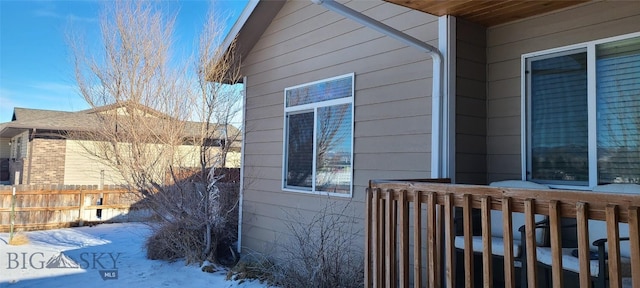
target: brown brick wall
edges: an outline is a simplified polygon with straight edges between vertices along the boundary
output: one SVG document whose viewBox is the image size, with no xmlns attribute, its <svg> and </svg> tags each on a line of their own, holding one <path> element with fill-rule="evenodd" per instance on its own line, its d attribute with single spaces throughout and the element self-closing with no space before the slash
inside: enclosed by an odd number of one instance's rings
<svg viewBox="0 0 640 288">
<path fill-rule="evenodd" d="M 34 139 L 33 143 L 29 143 L 29 149 L 32 149 L 33 154 L 26 157 L 25 162 L 24 173 L 30 173 L 26 184 L 37 185 L 60 185 L 64 184 L 65 161 L 66 140 L 52 139 Z M 31 164 L 31 168 L 29 171 L 29 161 Z M 31 156 L 32 160 L 29 160 L 29 156 Z"/>
</svg>

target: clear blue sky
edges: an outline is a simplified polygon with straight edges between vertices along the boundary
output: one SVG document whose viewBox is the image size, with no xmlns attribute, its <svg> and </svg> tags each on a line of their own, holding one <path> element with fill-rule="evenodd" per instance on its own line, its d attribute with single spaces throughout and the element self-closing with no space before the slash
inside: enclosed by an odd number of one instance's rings
<svg viewBox="0 0 640 288">
<path fill-rule="evenodd" d="M 68 111 L 75 111 L 89 108 L 75 89 L 69 50 L 65 41 L 65 32 L 70 29 L 83 31 L 87 38 L 96 37 L 99 32 L 98 22 L 101 4 L 97 1 L 55 1 L 51 0 L 15 1 L 0 0 L 0 123 L 10 121 L 14 107 Z M 188 51 L 192 50 L 191 45 L 196 42 L 210 5 L 214 5 L 216 13 L 227 20 L 226 26 L 229 30 L 249 0 L 217 0 L 212 2 L 204 0 L 176 1 L 164 0 L 162 4 L 177 13 L 176 25 L 174 30 L 176 50 Z"/>
</svg>

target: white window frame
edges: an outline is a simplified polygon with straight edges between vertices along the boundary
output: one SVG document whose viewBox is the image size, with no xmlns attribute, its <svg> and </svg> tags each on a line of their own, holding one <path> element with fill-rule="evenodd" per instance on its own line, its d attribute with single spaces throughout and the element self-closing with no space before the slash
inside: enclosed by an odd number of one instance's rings
<svg viewBox="0 0 640 288">
<path fill-rule="evenodd" d="M 529 109 L 530 105 L 528 80 L 527 68 L 529 59 L 542 59 L 546 56 L 554 56 L 586 49 L 587 55 L 587 84 L 588 126 L 588 149 L 589 177 L 588 186 L 583 186 L 559 184 L 555 184 L 549 185 L 554 188 L 581 190 L 591 190 L 598 184 L 597 165 L 597 137 L 596 130 L 597 126 L 596 119 L 596 76 L 595 72 L 596 62 L 596 46 L 602 44 L 632 38 L 640 37 L 640 31 L 628 34 L 595 40 L 561 47 L 524 54 L 521 57 L 521 159 L 522 179 L 527 181 L 528 177 L 527 172 L 530 171 L 530 156 L 531 138 L 528 134 L 530 124 L 528 120 L 530 113 Z"/>
<path fill-rule="evenodd" d="M 355 90 L 355 72 L 341 75 L 285 88 L 283 94 L 284 98 L 283 141 L 283 154 L 281 187 L 283 191 L 303 193 L 318 195 L 325 195 L 343 197 L 352 197 L 353 193 L 354 147 L 354 116 L 355 104 L 354 106 Z M 350 157 L 351 161 L 349 193 L 338 193 L 322 191 L 316 191 L 316 144 L 317 140 L 315 131 L 317 131 L 317 108 L 335 106 L 344 104 L 351 104 L 351 121 L 350 125 L 351 133 L 351 149 Z M 312 187 L 309 189 L 286 187 L 287 158 L 287 138 L 289 130 L 287 124 L 287 115 L 299 113 L 309 112 L 314 111 L 313 160 L 312 165 L 313 169 L 312 176 Z M 286 94 L 288 90 L 300 88 L 347 77 L 351 77 L 351 96 L 323 101 L 299 105 L 291 107 L 287 107 L 287 103 Z"/>
</svg>

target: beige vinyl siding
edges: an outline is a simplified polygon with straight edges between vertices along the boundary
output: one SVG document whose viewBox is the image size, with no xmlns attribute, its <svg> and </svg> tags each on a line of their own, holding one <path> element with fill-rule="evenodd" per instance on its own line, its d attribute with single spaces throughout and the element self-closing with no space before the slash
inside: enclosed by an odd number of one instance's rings
<svg viewBox="0 0 640 288">
<path fill-rule="evenodd" d="M 486 182 L 486 88 L 486 29 L 482 26 L 457 18 L 456 23 L 456 117 L 456 151 L 455 165 L 456 169 L 455 182 L 460 183 L 485 184 Z"/>
<path fill-rule="evenodd" d="M 520 21 L 487 29 L 488 94 L 487 125 L 487 141 L 488 181 L 505 179 L 521 179 L 521 58 L 523 54 L 585 42 L 640 31 L 640 1 L 615 1 L 613 2 L 591 2 L 567 9 Z"/>
<path fill-rule="evenodd" d="M 304 1 L 289 1 L 283 7 L 244 61 L 243 72 L 247 77 L 247 83 L 244 188 L 242 246 L 268 253 L 286 232 L 284 221 L 299 213 L 307 220 L 323 207 L 327 199 L 351 206 L 351 211 L 360 225 L 364 215 L 364 194 L 368 180 L 378 178 L 426 178 L 430 176 L 431 106 L 431 87 L 432 61 L 427 55 L 333 13 L 320 6 Z M 352 198 L 326 196 L 282 191 L 282 167 L 284 110 L 283 101 L 284 88 L 355 72 L 354 119 L 354 185 Z M 436 46 L 438 26 L 437 17 L 379 1 L 351 1 L 345 5 Z"/>
<path fill-rule="evenodd" d="M 87 153 L 86 149 L 94 149 L 94 145 L 91 141 L 67 140 L 66 151 L 64 181 L 64 185 L 96 185 L 100 184 L 102 171 L 104 171 L 105 177 L 103 185 L 112 185 L 123 184 L 124 181 L 118 172 L 113 167 L 106 165 L 99 160 L 93 158 Z M 180 167 L 196 168 L 200 167 L 198 147 L 189 145 L 183 145 L 178 147 L 176 155 L 176 161 Z M 230 152 L 227 156 L 227 167 L 239 166 L 239 160 L 240 156 L 238 152 Z M 212 160 L 219 155 L 219 148 L 215 147 L 209 150 Z M 165 177 L 165 172 L 162 168 L 155 171 L 160 177 Z M 158 164 L 158 168 L 164 165 Z M 163 166 L 168 168 L 168 164 Z"/>
<path fill-rule="evenodd" d="M 113 168 L 103 164 L 96 160 L 91 158 L 86 151 L 84 147 L 89 147 L 91 141 L 67 140 L 65 153 L 64 182 L 65 185 L 99 185 L 101 181 L 101 171 L 104 171 L 104 185 L 114 185 L 123 184 L 123 180 Z"/>
</svg>

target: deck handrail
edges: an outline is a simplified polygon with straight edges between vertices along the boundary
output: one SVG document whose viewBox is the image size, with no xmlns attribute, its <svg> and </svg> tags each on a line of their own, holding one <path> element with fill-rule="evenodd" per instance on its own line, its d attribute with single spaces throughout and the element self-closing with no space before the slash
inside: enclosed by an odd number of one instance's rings
<svg viewBox="0 0 640 288">
<path fill-rule="evenodd" d="M 466 287 L 472 287 L 474 278 L 472 240 L 472 209 L 479 209 L 481 215 L 483 247 L 483 264 L 482 271 L 485 287 L 492 286 L 493 268 L 491 256 L 490 210 L 501 210 L 504 216 L 505 262 L 504 269 L 505 287 L 515 287 L 514 256 L 510 246 L 513 238 L 511 226 L 512 212 L 525 213 L 525 251 L 536 251 L 534 214 L 549 216 L 550 241 L 553 263 L 551 268 L 554 287 L 563 287 L 561 218 L 576 218 L 580 269 L 580 287 L 591 287 L 591 277 L 589 271 L 589 251 L 588 220 L 601 220 L 607 222 L 607 232 L 609 255 L 609 275 L 610 287 L 621 287 L 620 254 L 618 223 L 629 223 L 632 278 L 633 287 L 640 287 L 640 196 L 555 189 L 549 190 L 540 190 L 473 185 L 447 184 L 447 179 L 425 179 L 421 180 L 372 180 L 367 188 L 366 199 L 365 287 L 431 287 L 455 287 L 455 280 L 463 280 Z M 454 226 L 454 211 L 457 207 L 461 212 L 463 225 L 462 234 L 465 240 L 464 263 L 464 277 L 456 278 L 454 240 L 456 233 Z M 537 253 L 527 253 L 525 262 L 528 287 L 537 287 Z"/>
</svg>

